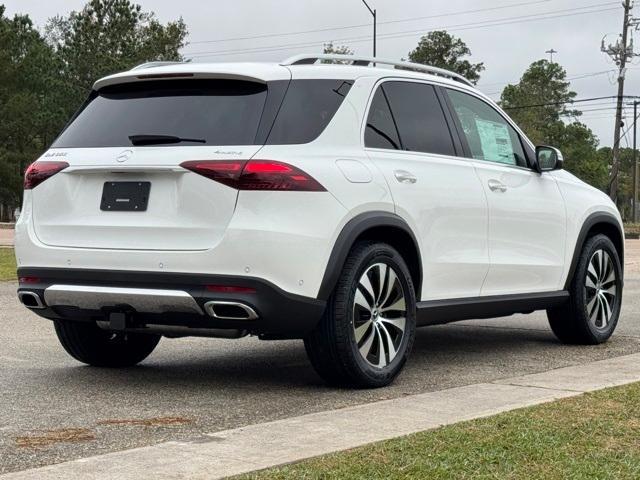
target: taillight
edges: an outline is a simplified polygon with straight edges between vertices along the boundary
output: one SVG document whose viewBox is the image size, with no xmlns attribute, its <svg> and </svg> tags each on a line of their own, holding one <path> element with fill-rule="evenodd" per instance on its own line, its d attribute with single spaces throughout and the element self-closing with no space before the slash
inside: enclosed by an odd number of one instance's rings
<svg viewBox="0 0 640 480">
<path fill-rule="evenodd" d="M 181 167 L 210 179 L 217 181 L 233 188 L 237 188 L 238 180 L 241 174 L 246 161 L 188 161 L 182 163 Z"/>
<path fill-rule="evenodd" d="M 262 160 L 238 161 L 234 160 L 224 161 L 216 161 L 204 160 L 182 162 L 181 167 L 239 190 L 265 190 L 288 191 L 326 191 L 324 187 L 303 171 L 291 165 L 281 162 L 269 160 Z"/>
<path fill-rule="evenodd" d="M 32 189 L 70 165 L 66 162 L 54 161 L 36 161 L 29 166 L 25 172 L 24 185 L 24 190 Z"/>
</svg>

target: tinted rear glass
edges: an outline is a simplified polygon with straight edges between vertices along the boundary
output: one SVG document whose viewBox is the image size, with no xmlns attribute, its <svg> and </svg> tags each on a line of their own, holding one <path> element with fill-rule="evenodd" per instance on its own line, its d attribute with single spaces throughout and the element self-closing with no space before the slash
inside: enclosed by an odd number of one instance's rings
<svg viewBox="0 0 640 480">
<path fill-rule="evenodd" d="M 107 87 L 92 96 L 78 115 L 52 145 L 58 148 L 85 147 L 111 147 L 130 146 L 131 142 L 128 137 L 132 135 L 167 135 L 193 139 L 203 139 L 203 143 L 184 142 L 179 145 L 250 145 L 255 143 L 257 132 L 267 95 L 267 86 L 259 83 L 240 81 L 218 80 L 197 80 L 175 81 L 142 82 Z"/>
<path fill-rule="evenodd" d="M 299 144 L 308 143 L 316 139 L 328 125 L 351 88 L 353 82 L 345 80 L 304 80 L 291 80 L 284 100 L 267 141 L 267 144 Z"/>
</svg>

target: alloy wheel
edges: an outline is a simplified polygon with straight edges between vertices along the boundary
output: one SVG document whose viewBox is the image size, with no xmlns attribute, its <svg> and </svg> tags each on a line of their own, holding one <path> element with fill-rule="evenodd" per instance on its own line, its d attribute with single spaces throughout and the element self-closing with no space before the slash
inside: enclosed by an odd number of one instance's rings
<svg viewBox="0 0 640 480">
<path fill-rule="evenodd" d="M 406 306 L 405 293 L 396 273 L 392 267 L 384 263 L 376 263 L 368 268 L 359 279 L 355 292 L 353 308 L 353 327 L 356 344 L 361 356 L 372 366 L 382 368 L 391 363 L 398 354 L 404 337 L 406 324 Z"/>
<path fill-rule="evenodd" d="M 587 314 L 591 323 L 598 329 L 602 329 L 606 328 L 611 320 L 616 302 L 617 288 L 617 277 L 613 261 L 610 255 L 605 250 L 599 249 L 593 253 L 588 265 L 585 283 L 585 301 Z"/>
</svg>

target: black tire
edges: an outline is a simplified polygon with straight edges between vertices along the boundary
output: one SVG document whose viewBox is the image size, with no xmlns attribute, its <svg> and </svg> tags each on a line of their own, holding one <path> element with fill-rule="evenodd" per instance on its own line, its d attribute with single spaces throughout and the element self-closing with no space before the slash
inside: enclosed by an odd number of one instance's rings
<svg viewBox="0 0 640 480">
<path fill-rule="evenodd" d="M 410 354 L 415 335 L 415 313 L 416 305 L 415 292 L 410 273 L 401 255 L 389 245 L 367 241 L 357 243 L 351 250 L 334 291 L 329 299 L 324 316 L 312 333 L 305 340 L 305 347 L 310 360 L 317 373 L 329 384 L 365 388 L 375 388 L 389 385 L 400 372 Z M 364 275 L 370 280 L 368 290 L 363 288 Z M 379 290 L 379 301 L 367 292 L 372 292 L 375 296 Z M 361 354 L 360 347 L 369 355 Z M 384 276 L 384 282 L 375 281 Z M 360 335 L 360 342 L 356 341 L 356 335 Z M 403 298 L 405 310 L 401 310 Z M 365 302 L 369 307 L 361 308 Z M 378 359 L 375 366 L 372 359 Z M 391 272 L 395 274 L 396 282 Z"/>
<path fill-rule="evenodd" d="M 596 345 L 607 341 L 613 333 L 617 325 L 620 313 L 623 281 L 622 267 L 617 251 L 609 238 L 601 233 L 587 239 L 579 258 L 569 289 L 570 298 L 568 302 L 562 306 L 547 310 L 547 315 L 552 331 L 561 342 L 568 344 Z M 603 258 L 605 262 L 610 261 L 611 271 L 604 267 L 602 276 L 606 279 L 612 271 L 616 278 L 601 283 L 599 271 L 594 276 L 594 265 L 590 265 L 592 261 L 598 262 L 598 258 Z M 587 287 L 587 282 L 596 284 L 596 288 Z M 614 286 L 615 296 L 607 292 Z M 601 257 L 597 257 L 598 252 L 602 252 Z M 600 303 L 600 297 L 605 303 Z"/>
<path fill-rule="evenodd" d="M 94 322 L 60 321 L 54 321 L 56 333 L 60 342 L 69 355 L 81 362 L 96 367 L 120 368 L 136 365 L 150 355 L 159 342 L 161 337 L 153 334 L 115 333 L 101 329 Z"/>
</svg>

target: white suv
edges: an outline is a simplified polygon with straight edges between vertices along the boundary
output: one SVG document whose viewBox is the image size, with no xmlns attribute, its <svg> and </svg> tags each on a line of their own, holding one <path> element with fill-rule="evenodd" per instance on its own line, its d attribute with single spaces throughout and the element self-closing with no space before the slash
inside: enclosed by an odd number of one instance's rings
<svg viewBox="0 0 640 480">
<path fill-rule="evenodd" d="M 76 359 L 94 366 L 119 367 L 137 364 L 151 353 L 161 337 L 202 336 L 236 338 L 252 333 L 263 339 L 303 338 L 313 367 L 328 382 L 370 387 L 386 385 L 398 374 L 410 353 L 416 327 L 465 319 L 494 317 L 546 309 L 552 329 L 562 342 L 596 344 L 609 339 L 619 318 L 623 281 L 623 236 L 620 215 L 607 196 L 563 170 L 561 153 L 552 147 L 535 147 L 501 109 L 459 75 L 432 67 L 350 56 L 300 55 L 279 64 L 148 64 L 96 81 L 91 96 L 50 148 L 25 174 L 24 210 L 15 229 L 20 299 L 24 305 L 53 322 L 62 345 Z"/>
</svg>

